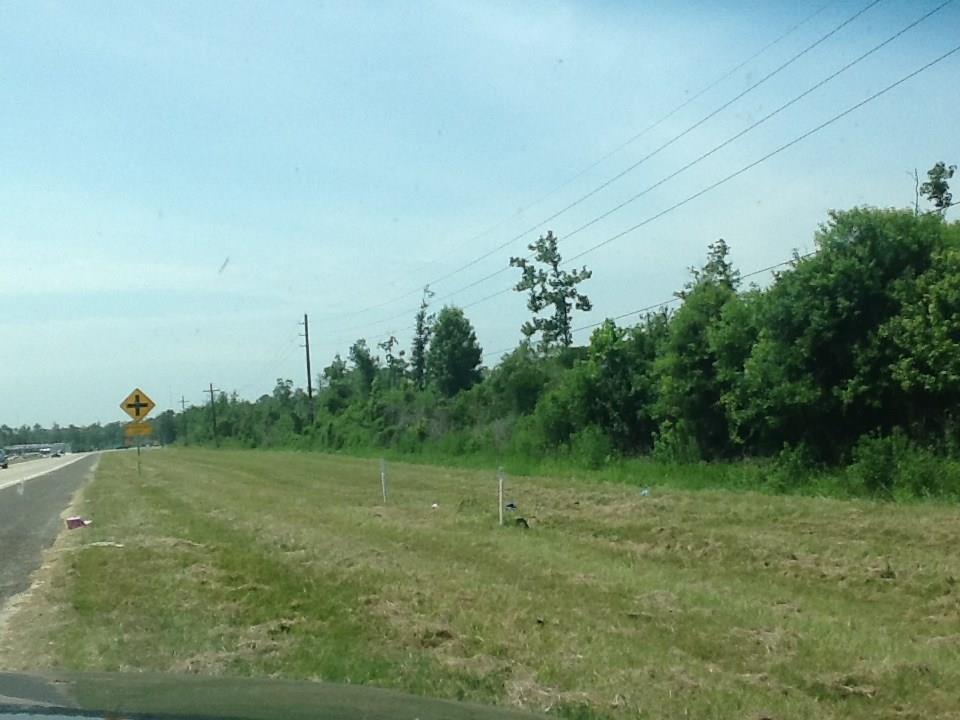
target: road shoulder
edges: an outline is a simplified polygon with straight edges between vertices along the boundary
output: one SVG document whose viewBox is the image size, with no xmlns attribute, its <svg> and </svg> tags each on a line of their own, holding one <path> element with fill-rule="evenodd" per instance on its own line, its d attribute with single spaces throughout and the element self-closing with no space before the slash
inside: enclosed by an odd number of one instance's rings
<svg viewBox="0 0 960 720">
<path fill-rule="evenodd" d="M 99 457 L 88 471 L 90 477 L 74 493 L 67 507 L 60 513 L 61 529 L 51 546 L 43 550 L 41 564 L 31 575 L 29 588 L 10 598 L 0 606 L 0 671 L 29 671 L 57 666 L 56 660 L 49 651 L 49 641 L 40 642 L 40 637 L 50 638 L 66 621 L 62 613 L 63 604 L 53 600 L 53 589 L 62 586 L 66 579 L 62 558 L 83 545 L 82 533 L 66 530 L 65 519 L 82 513 L 84 494 L 90 483 L 94 481 L 99 463 Z"/>
</svg>

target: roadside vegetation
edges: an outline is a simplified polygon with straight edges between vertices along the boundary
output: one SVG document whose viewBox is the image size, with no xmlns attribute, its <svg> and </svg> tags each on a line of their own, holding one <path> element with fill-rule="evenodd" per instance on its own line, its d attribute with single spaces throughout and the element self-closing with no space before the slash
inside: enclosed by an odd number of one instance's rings
<svg viewBox="0 0 960 720">
<path fill-rule="evenodd" d="M 816 234 L 816 253 L 793 258 L 765 288 L 747 284 L 730 261 L 728 243 L 718 239 L 671 304 L 646 313 L 633 325 L 598 322 L 586 346 L 573 346 L 574 316 L 591 308 L 583 289 L 592 275 L 588 269 L 564 270 L 558 239 L 550 233 L 529 246 L 532 258 L 513 258 L 532 318 L 522 325 L 523 342 L 490 367 L 482 366 L 483 351 L 463 310 L 446 306 L 433 314 L 429 288 L 424 291 L 409 357 L 390 336 L 375 351 L 363 340 L 356 341 L 346 359 L 337 356 L 318 376 L 314 402 L 289 379 L 279 379 L 273 392 L 252 402 L 223 392 L 216 398 L 217 438 L 213 437 L 210 406 L 163 415 L 157 423 L 163 437 L 187 444 L 310 449 L 365 455 L 382 454 L 458 464 L 502 464 L 513 472 L 592 469 L 630 477 L 658 472 L 665 464 L 687 467 L 697 477 L 777 492 L 819 492 L 887 498 L 960 497 L 960 223 L 947 223 L 949 169 L 937 164 L 922 189 L 935 205 L 931 211 L 860 208 L 833 213 Z M 714 470 L 695 468 L 706 461 Z"/>
<path fill-rule="evenodd" d="M 409 354 L 392 335 L 374 345 L 357 339 L 345 359 L 337 355 L 318 373 L 314 398 L 290 379 L 278 378 L 273 392 L 252 401 L 221 391 L 210 404 L 160 414 L 153 423 L 155 437 L 163 444 L 310 450 L 470 466 L 503 466 L 513 474 L 591 471 L 637 483 L 661 482 L 843 497 L 960 499 L 960 223 L 945 219 L 953 203 L 949 185 L 955 168 L 940 162 L 931 169 L 912 209 L 857 208 L 832 213 L 815 234 L 815 251 L 782 264 L 770 283 L 762 287 L 746 282 L 767 272 L 743 273 L 731 263 L 729 245 L 722 238 L 709 245 L 706 258 L 670 302 L 643 312 L 627 325 L 611 320 L 582 324 L 592 306 L 587 293 L 593 275 L 586 267 L 568 268 L 561 254 L 562 240 L 550 232 L 528 245 L 529 256 L 511 258 L 530 317 L 520 326 L 521 343 L 498 358 L 483 351 L 466 312 L 453 306 L 433 308 L 433 292 L 424 288 Z M 85 428 L 0 428 L 0 443 L 67 440 L 75 450 L 122 445 L 121 423 Z M 593 331 L 585 345 L 573 345 L 577 329 Z"/>
<path fill-rule="evenodd" d="M 3 668 L 180 672 L 218 675 L 315 679 L 370 684 L 426 695 L 521 707 L 573 718 L 789 717 L 800 718 L 953 717 L 960 685 L 959 531 L 949 506 L 658 489 L 648 494 L 622 484 L 537 477 L 507 478 L 506 497 L 531 527 L 498 526 L 495 473 L 388 462 L 389 503 L 383 506 L 377 461 L 312 453 L 168 449 L 144 452 L 141 478 L 132 452 L 106 454 L 78 509 L 93 525 L 64 535 L 49 555 L 32 596 L 9 621 L 0 651 Z"/>
</svg>

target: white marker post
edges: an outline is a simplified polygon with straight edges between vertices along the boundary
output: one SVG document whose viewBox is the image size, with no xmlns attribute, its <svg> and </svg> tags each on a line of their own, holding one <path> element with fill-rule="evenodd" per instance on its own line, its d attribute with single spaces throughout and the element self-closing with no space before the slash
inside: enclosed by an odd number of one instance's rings
<svg viewBox="0 0 960 720">
<path fill-rule="evenodd" d="M 387 490 L 386 469 L 385 460 L 381 457 L 380 464 L 380 474 L 383 502 L 386 506 L 387 502 Z"/>
<path fill-rule="evenodd" d="M 499 522 L 500 526 L 503 526 L 503 511 L 504 507 L 503 502 L 503 490 L 504 480 L 503 467 L 498 467 L 498 496 Z"/>
</svg>

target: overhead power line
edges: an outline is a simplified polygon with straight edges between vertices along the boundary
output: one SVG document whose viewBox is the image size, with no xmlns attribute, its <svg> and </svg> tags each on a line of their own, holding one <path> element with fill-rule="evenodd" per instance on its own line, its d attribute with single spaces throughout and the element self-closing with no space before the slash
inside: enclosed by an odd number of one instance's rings
<svg viewBox="0 0 960 720">
<path fill-rule="evenodd" d="M 953 0 L 946 0 L 939 5 L 899 30 L 857 57 L 756 121 L 681 167 L 601 214 L 594 217 L 563 236 L 565 241 L 615 213 L 708 158 L 766 122 L 877 52 L 953 2 Z M 442 300 L 476 286 L 511 269 L 511 266 L 505 266 L 439 299 Z M 575 256 L 563 264 L 574 260 L 579 256 Z M 501 291 L 490 297 L 495 297 L 505 291 Z"/>
<path fill-rule="evenodd" d="M 516 236 L 452 271 L 439 276 L 388 300 L 340 315 L 339 318 L 347 318 L 385 307 L 419 293 L 424 285 L 435 285 L 467 269 L 567 211 L 637 167 L 648 159 L 731 105 L 784 69 L 881 1 L 873 0 L 868 5 L 745 90 L 673 139 L 587 195 L 583 197 Z M 534 201 L 507 218 L 471 237 L 463 244 L 469 244 L 486 236 L 551 197 L 671 118 L 761 55 L 779 43 L 835 2 L 831 0 L 818 8 L 757 51 L 728 70 L 655 121 L 630 137 Z"/>
<path fill-rule="evenodd" d="M 609 320 L 618 321 L 630 317 L 638 316 L 655 311 L 680 301 L 680 297 L 675 295 L 668 299 L 612 317 L 607 317 L 602 320 L 580 326 L 573 329 L 571 333 L 579 333 L 602 325 Z M 816 255 L 816 250 L 802 255 L 797 255 L 787 260 L 740 275 L 740 279 L 752 277 L 775 270 L 779 268 Z M 511 347 L 500 350 L 492 351 L 482 354 L 484 358 L 505 353 L 515 349 Z"/>
<path fill-rule="evenodd" d="M 601 221 L 716 153 L 758 127 L 869 57 L 950 4 L 953 0 L 945 1 L 858 56 L 766 115 L 668 175 L 622 202 L 564 235 L 566 239 Z M 435 302 L 441 302 L 483 283 L 510 270 L 512 266 L 506 265 L 451 292 L 436 298 Z M 383 319 L 352 328 L 358 330 L 375 325 L 382 325 L 410 315 L 414 310 L 407 309 Z M 872 3 L 808 47 L 808 50 L 867 10 Z M 509 292 L 510 287 L 465 305 L 464 309 Z M 587 253 L 581 253 L 568 259 L 564 264 L 568 264 Z M 668 209 L 644 222 L 648 222 L 670 211 Z M 695 195 L 680 204 L 693 199 Z M 802 137 L 792 142 L 799 142 Z"/>
<path fill-rule="evenodd" d="M 574 328 L 571 332 L 578 333 L 601 325 L 608 320 L 618 321 L 629 317 L 639 315 L 656 310 L 680 301 L 681 297 L 675 297 L 615 316 Z M 812 251 L 747 273 L 739 275 L 740 279 L 744 279 L 775 270 L 788 264 L 814 256 L 818 252 Z M 511 286 L 501 290 L 466 305 L 461 309 L 466 309 L 472 306 L 514 290 Z M 960 202 L 946 204 L 943 208 L 934 208 L 918 214 L 922 215 L 933 214 L 960 204 Z M 509 347 L 498 350 L 483 353 L 482 358 L 486 358 L 494 355 L 501 355 L 514 349 L 514 347 Z M 373 339 L 384 339 L 392 335 L 392 331 L 374 337 Z M 413 330 L 411 325 L 407 330 Z"/>
<path fill-rule="evenodd" d="M 290 357 L 301 348 L 299 343 L 300 335 L 298 333 L 288 338 L 286 344 L 281 347 L 281 349 L 268 360 L 259 365 L 259 368 L 249 381 L 235 388 L 236 393 L 243 392 L 256 385 L 260 385 L 264 373 L 271 368 L 275 370 L 274 374 L 275 378 L 281 376 L 279 370 Z"/>
<path fill-rule="evenodd" d="M 580 326 L 573 329 L 571 333 L 577 333 L 597 327 L 609 320 L 617 321 L 630 317 L 644 314 L 662 308 L 666 306 L 681 301 L 680 297 L 674 295 L 672 298 L 638 309 L 627 312 L 620 315 Z M 740 275 L 740 280 L 769 272 L 803 259 L 809 258 L 816 254 L 816 250 L 769 266 Z"/>
<path fill-rule="evenodd" d="M 563 264 L 569 264 L 600 248 L 625 236 L 678 209 L 719 187 L 819 132 L 938 64 L 960 51 L 959 44 L 930 61 L 903 76 L 858 102 L 757 159 L 696 192 L 689 195 L 676 203 L 609 237 L 566 260 Z M 464 309 L 474 306 L 498 296 L 513 291 L 513 286 L 498 291 L 478 300 L 463 306 Z"/>
<path fill-rule="evenodd" d="M 681 207 L 737 177 L 806 139 L 866 105 L 960 51 L 960 44 L 931 61 L 895 81 L 864 99 L 759 158 L 678 202 L 638 223 L 592 246 L 568 259 L 564 264 L 572 262 L 620 238 Z"/>
<path fill-rule="evenodd" d="M 574 200 L 544 219 L 534 224 L 488 251 L 431 283 L 435 283 L 449 278 L 502 250 L 576 207 L 624 177 L 707 122 L 797 61 L 878 4 L 882 0 L 871 0 L 868 4 L 842 22 L 739 93 L 679 133 L 675 135 L 615 175 Z"/>
<path fill-rule="evenodd" d="M 663 178 L 608 210 L 564 235 L 564 239 L 568 239 L 625 207 L 726 147 L 833 80 L 897 39 L 953 2 L 953 0 L 946 0 L 939 5 L 849 62 L 761 118 Z"/>
</svg>

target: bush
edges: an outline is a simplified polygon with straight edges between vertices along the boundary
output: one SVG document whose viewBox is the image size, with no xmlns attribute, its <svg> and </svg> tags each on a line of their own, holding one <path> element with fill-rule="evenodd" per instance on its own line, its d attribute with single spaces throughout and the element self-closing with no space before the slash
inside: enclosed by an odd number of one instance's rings
<svg viewBox="0 0 960 720">
<path fill-rule="evenodd" d="M 589 469 L 597 469 L 607 464 L 611 459 L 614 453 L 613 443 L 604 431 L 595 425 L 589 425 L 573 435 L 570 442 L 570 451 L 571 459 L 578 464 Z"/>
<path fill-rule="evenodd" d="M 884 437 L 877 435 L 867 435 L 860 438 L 853 452 L 854 461 L 848 469 L 852 482 L 871 495 L 878 496 L 891 497 L 896 480 L 897 470 L 897 455 L 903 452 L 902 439 L 899 435 Z"/>
<path fill-rule="evenodd" d="M 887 436 L 873 434 L 862 436 L 853 451 L 854 462 L 848 468 L 848 476 L 851 483 L 872 496 L 890 498 L 897 496 L 922 497 L 954 493 L 956 486 L 956 470 L 953 463 L 937 457 L 930 452 L 917 447 L 899 430 Z"/>
<path fill-rule="evenodd" d="M 547 444 L 543 434 L 542 427 L 533 416 L 528 416 L 518 419 L 510 441 L 510 454 L 519 457 L 537 459 L 544 457 L 547 448 Z"/>
<path fill-rule="evenodd" d="M 799 488 L 809 483 L 812 475 L 816 468 L 816 464 L 811 453 L 806 445 L 802 443 L 792 447 L 785 444 L 773 463 L 767 479 L 769 484 L 776 490 L 780 492 Z"/>
<path fill-rule="evenodd" d="M 681 420 L 677 421 L 665 420 L 655 438 L 652 453 L 653 458 L 660 462 L 673 464 L 698 462 L 701 458 L 695 439 L 687 430 L 685 423 Z"/>
</svg>

